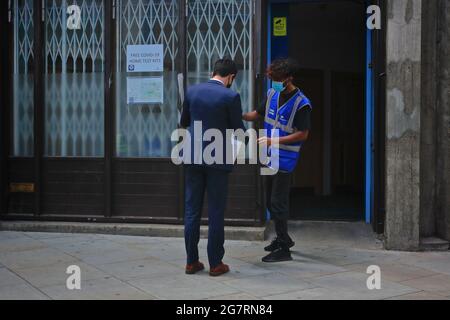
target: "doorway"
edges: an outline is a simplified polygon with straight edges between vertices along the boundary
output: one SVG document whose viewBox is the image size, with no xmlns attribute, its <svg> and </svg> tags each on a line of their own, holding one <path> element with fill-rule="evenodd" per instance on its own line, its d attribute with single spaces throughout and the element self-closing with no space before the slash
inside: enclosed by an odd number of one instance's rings
<svg viewBox="0 0 450 320">
<path fill-rule="evenodd" d="M 295 220 L 361 221 L 365 219 L 366 166 L 370 165 L 366 160 L 365 148 L 366 144 L 366 80 L 366 50 L 365 1 L 272 1 L 269 11 L 270 38 L 268 55 L 270 61 L 277 58 L 290 57 L 295 59 L 301 64 L 301 72 L 296 84 L 313 103 L 312 127 L 310 138 L 303 148 L 300 162 L 294 174 L 291 192 L 291 218 Z"/>
</svg>

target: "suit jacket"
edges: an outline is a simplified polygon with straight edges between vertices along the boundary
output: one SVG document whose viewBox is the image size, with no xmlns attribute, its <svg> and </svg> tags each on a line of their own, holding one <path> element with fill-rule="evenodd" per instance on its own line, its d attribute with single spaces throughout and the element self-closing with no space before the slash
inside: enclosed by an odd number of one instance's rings
<svg viewBox="0 0 450 320">
<path fill-rule="evenodd" d="M 232 90 L 225 87 L 221 82 L 214 80 L 210 81 L 190 87 L 187 92 L 184 104 L 180 123 L 181 127 L 188 128 L 191 135 L 192 142 L 191 149 L 191 164 L 194 164 L 194 140 L 203 138 L 195 136 L 194 127 L 195 122 L 201 121 L 202 125 L 202 135 L 209 129 L 218 129 L 222 134 L 224 140 L 223 157 L 223 164 L 214 164 L 210 167 L 228 171 L 232 171 L 233 165 L 226 164 L 226 148 L 227 144 L 226 137 L 226 130 L 231 129 L 236 130 L 241 129 L 246 130 L 242 120 L 242 108 L 240 95 Z M 202 154 L 205 149 L 211 142 L 202 142 Z M 202 165 L 206 166 L 203 161 Z"/>
</svg>

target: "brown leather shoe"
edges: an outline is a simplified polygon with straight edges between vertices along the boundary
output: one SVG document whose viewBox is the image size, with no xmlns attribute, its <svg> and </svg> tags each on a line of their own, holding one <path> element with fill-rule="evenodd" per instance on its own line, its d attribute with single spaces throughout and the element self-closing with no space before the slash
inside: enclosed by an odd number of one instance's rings
<svg viewBox="0 0 450 320">
<path fill-rule="evenodd" d="M 189 265 L 186 266 L 186 274 L 191 275 L 192 275 L 204 270 L 205 269 L 204 265 L 200 262 L 196 262 L 196 263 Z"/>
<path fill-rule="evenodd" d="M 227 273 L 231 271 L 230 270 L 229 266 L 222 263 L 216 267 L 211 269 L 210 272 L 210 276 L 215 277 L 217 277 Z"/>
</svg>

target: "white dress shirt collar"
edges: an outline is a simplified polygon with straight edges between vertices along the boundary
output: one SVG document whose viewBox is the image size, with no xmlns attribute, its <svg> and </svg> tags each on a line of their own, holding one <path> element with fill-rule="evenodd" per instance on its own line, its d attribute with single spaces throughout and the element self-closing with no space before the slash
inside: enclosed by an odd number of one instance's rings
<svg viewBox="0 0 450 320">
<path fill-rule="evenodd" d="M 223 85 L 225 85 L 224 82 L 218 79 L 211 78 L 210 81 L 215 81 L 221 83 Z"/>
</svg>

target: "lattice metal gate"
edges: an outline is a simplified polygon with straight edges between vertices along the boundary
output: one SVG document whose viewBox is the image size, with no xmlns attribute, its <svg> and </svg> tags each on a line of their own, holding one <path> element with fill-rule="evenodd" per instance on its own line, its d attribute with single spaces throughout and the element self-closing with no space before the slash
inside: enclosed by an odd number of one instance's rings
<svg viewBox="0 0 450 320">
<path fill-rule="evenodd" d="M 182 171 L 172 165 L 169 158 L 173 144 L 170 139 L 172 131 L 176 129 L 180 114 L 182 91 L 188 86 L 209 79 L 215 59 L 228 55 L 237 62 L 240 70 L 234 89 L 241 93 L 244 111 L 254 108 L 254 14 L 255 0 L 11 0 L 12 18 L 9 25 L 12 65 L 10 70 L 12 99 L 11 104 L 11 128 L 9 163 L 11 170 L 8 184 L 29 184 L 30 188 L 8 193 L 9 215 L 21 214 L 29 218 L 61 217 L 65 219 L 128 220 L 150 219 L 161 222 L 181 222 L 183 208 Z M 235 221 L 260 221 L 256 200 L 256 171 L 247 168 L 238 170 L 239 179 L 232 179 L 232 183 L 239 184 L 239 192 L 230 195 L 230 211 L 228 219 Z M 163 45 L 163 71 L 131 74 L 127 68 L 127 48 L 134 45 Z M 159 103 L 129 103 L 127 85 L 132 77 L 160 79 L 163 100 Z M 78 9 L 80 24 L 74 28 L 71 21 Z M 242 206 L 239 202 L 242 197 L 250 204 Z"/>
</svg>

